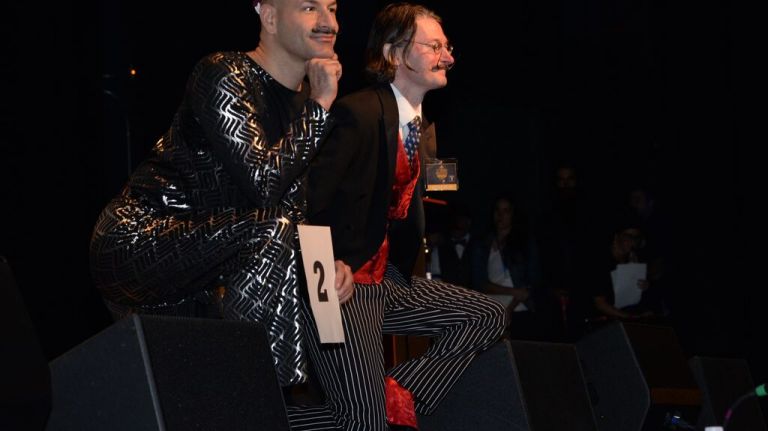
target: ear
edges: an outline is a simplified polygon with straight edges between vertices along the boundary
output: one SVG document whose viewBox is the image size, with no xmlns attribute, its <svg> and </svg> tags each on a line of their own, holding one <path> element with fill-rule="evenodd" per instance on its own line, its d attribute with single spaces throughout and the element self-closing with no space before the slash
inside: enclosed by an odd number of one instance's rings
<svg viewBox="0 0 768 431">
<path fill-rule="evenodd" d="M 391 61 L 394 66 L 399 66 L 399 59 L 396 52 L 390 52 L 394 49 L 392 43 L 385 43 L 382 48 L 383 57 L 389 61 Z M 392 55 L 390 58 L 390 53 Z"/>
<path fill-rule="evenodd" d="M 275 34 L 277 31 L 277 12 L 275 6 L 270 2 L 261 2 L 260 18 L 261 24 L 263 30 L 270 34 Z"/>
</svg>

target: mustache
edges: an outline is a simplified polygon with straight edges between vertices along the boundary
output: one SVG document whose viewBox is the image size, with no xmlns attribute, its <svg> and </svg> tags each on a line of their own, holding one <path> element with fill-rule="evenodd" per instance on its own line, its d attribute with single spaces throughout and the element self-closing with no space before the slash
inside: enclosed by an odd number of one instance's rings
<svg viewBox="0 0 768 431">
<path fill-rule="evenodd" d="M 311 31 L 312 33 L 330 35 L 336 36 L 340 32 L 330 27 L 324 26 L 322 27 L 317 27 L 312 29 Z"/>
<path fill-rule="evenodd" d="M 432 67 L 430 71 L 435 72 L 441 70 L 445 70 L 447 71 L 451 69 L 456 64 L 454 63 L 443 63 L 445 64 L 438 63 L 438 64 Z"/>
</svg>

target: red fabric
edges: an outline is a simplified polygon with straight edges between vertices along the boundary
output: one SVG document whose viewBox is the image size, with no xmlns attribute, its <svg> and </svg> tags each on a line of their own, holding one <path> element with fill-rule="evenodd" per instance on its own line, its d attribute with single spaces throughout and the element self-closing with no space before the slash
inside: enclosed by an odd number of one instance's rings
<svg viewBox="0 0 768 431">
<path fill-rule="evenodd" d="M 386 406 L 385 404 L 387 422 L 392 425 L 406 426 L 418 431 L 418 425 L 415 410 L 415 406 L 413 396 L 409 391 L 401 386 L 392 377 L 385 377 L 385 392 Z"/>
<path fill-rule="evenodd" d="M 388 212 L 388 220 L 402 219 L 406 217 L 419 175 L 420 169 L 420 163 L 418 155 L 413 159 L 413 163 L 409 163 L 401 138 L 399 138 L 397 148 L 395 176 L 392 192 L 392 198 Z M 377 253 L 359 269 L 354 274 L 354 282 L 364 284 L 378 284 L 383 280 L 389 251 L 388 239 L 386 235 Z"/>
<path fill-rule="evenodd" d="M 353 277 L 355 283 L 366 284 L 379 284 L 383 279 L 386 268 L 386 264 L 388 257 L 389 246 L 388 245 L 388 238 L 385 236 L 381 246 L 374 256 L 355 272 Z"/>
<path fill-rule="evenodd" d="M 412 163 L 409 162 L 400 138 L 396 157 L 395 180 L 393 185 L 392 196 L 388 216 L 389 220 L 403 219 L 406 217 L 414 190 L 419 176 L 420 168 L 420 163 L 418 153 L 414 158 Z"/>
</svg>

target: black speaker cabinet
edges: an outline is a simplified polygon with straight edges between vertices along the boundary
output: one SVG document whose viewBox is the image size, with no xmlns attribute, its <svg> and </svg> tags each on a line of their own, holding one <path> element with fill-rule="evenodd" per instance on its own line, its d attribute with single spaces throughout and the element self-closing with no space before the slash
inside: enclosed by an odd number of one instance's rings
<svg viewBox="0 0 768 431">
<path fill-rule="evenodd" d="M 10 267 L 4 257 L 0 256 L 0 347 L 0 421 L 0 430 L 40 430 L 44 428 L 51 408 L 51 386 L 49 369 L 36 333 L 16 284 Z"/>
<path fill-rule="evenodd" d="M 698 422 L 699 428 L 714 425 L 721 425 L 726 411 L 737 399 L 755 388 L 747 362 L 742 359 L 704 357 L 696 356 L 690 359 L 689 363 L 695 379 L 702 393 L 702 407 Z M 768 431 L 761 409 L 756 398 L 746 399 L 734 408 L 727 431 Z"/>
<path fill-rule="evenodd" d="M 696 385 L 676 336 L 672 328 L 656 325 L 614 322 L 584 336 L 576 345 L 581 359 L 599 431 L 612 431 L 656 430 L 679 423 L 694 423 L 700 409 L 701 394 Z"/>
<path fill-rule="evenodd" d="M 502 341 L 477 356 L 432 415 L 420 415 L 418 419 L 421 431 L 507 431 L 560 431 L 566 429 L 573 431 L 595 431 L 596 427 L 574 345 L 567 344 Z"/>
<path fill-rule="evenodd" d="M 449 431 L 470 430 L 481 431 L 504 430 L 514 430 L 527 431 L 531 430 L 524 408 L 516 370 L 514 366 L 511 345 L 506 341 L 501 341 L 477 356 L 469 366 L 432 415 L 420 415 L 418 419 L 421 431 Z"/>
<path fill-rule="evenodd" d="M 216 320 L 133 315 L 118 322 L 50 363 L 53 394 L 53 406 L 47 429 L 51 431 L 124 430 L 289 430 L 286 411 L 263 327 L 254 323 Z"/>
<path fill-rule="evenodd" d="M 533 431 L 558 431 L 566 429 L 570 431 L 596 431 L 597 429 L 583 373 L 575 346 L 571 344 L 516 341 L 512 341 L 511 345 L 527 414 Z"/>
</svg>

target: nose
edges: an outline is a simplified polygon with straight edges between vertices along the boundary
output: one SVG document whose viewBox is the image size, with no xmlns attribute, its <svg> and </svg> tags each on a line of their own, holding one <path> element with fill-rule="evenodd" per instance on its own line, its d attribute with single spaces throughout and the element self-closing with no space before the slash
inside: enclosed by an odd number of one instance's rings
<svg viewBox="0 0 768 431">
<path fill-rule="evenodd" d="M 336 16 L 336 14 L 330 10 L 326 8 L 322 8 L 318 21 L 318 26 L 327 28 L 331 29 L 335 32 L 338 32 L 339 28 Z"/>
<path fill-rule="evenodd" d="M 455 62 L 455 59 L 452 54 L 448 49 L 446 45 L 441 48 L 440 61 L 440 62 L 444 64 L 448 70 L 449 69 L 452 68 Z"/>
</svg>

